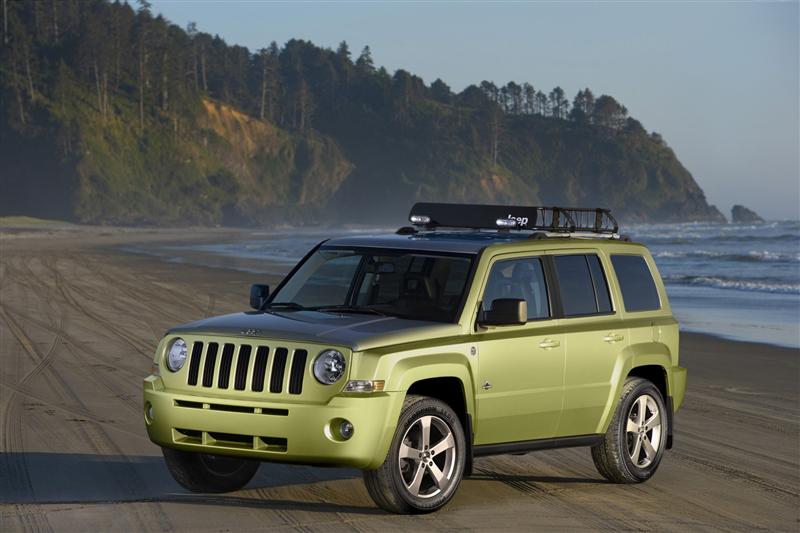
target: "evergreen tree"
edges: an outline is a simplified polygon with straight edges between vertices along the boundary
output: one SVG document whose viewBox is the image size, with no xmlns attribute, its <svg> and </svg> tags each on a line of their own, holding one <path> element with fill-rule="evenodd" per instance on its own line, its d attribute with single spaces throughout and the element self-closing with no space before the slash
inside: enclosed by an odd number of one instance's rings
<svg viewBox="0 0 800 533">
<path fill-rule="evenodd" d="M 448 104 L 452 103 L 452 93 L 450 87 L 443 81 L 438 77 L 431 85 L 431 96 L 437 101 L 441 103 Z"/>
<path fill-rule="evenodd" d="M 370 47 L 368 45 L 363 48 L 361 53 L 357 59 L 355 64 L 357 69 L 363 73 L 370 73 L 375 71 L 375 68 L 371 53 Z"/>
<path fill-rule="evenodd" d="M 8 28 L 8 0 L 2 0 L 3 14 L 3 43 L 7 45 L 9 41 Z"/>
<path fill-rule="evenodd" d="M 488 151 L 491 162 L 493 166 L 497 166 L 500 155 L 500 150 L 501 138 L 503 131 L 503 113 L 500 107 L 496 105 L 489 105 L 484 112 L 484 118 L 486 131 L 486 135 L 488 139 Z"/>
<path fill-rule="evenodd" d="M 541 91 L 537 91 L 536 96 L 536 114 L 543 116 L 549 116 L 550 112 L 548 97 Z"/>
<path fill-rule="evenodd" d="M 568 108 L 569 104 L 565 97 L 564 90 L 557 86 L 549 93 L 549 103 L 551 116 L 555 118 L 563 119 L 568 116 Z"/>
<path fill-rule="evenodd" d="M 523 98 L 522 87 L 513 81 L 511 81 L 506 85 L 505 90 L 507 97 L 507 112 L 518 115 L 523 113 Z"/>
<path fill-rule="evenodd" d="M 613 97 L 606 95 L 601 95 L 596 101 L 594 106 L 593 119 L 593 123 L 615 130 L 619 130 L 623 128 L 627 119 L 628 112 L 626 108 L 618 102 Z"/>
<path fill-rule="evenodd" d="M 492 102 L 499 103 L 500 101 L 500 92 L 496 85 L 492 82 L 484 80 L 480 84 L 480 88 L 484 93 Z"/>
<path fill-rule="evenodd" d="M 531 84 L 527 82 L 523 84 L 522 88 L 524 105 L 523 106 L 523 110 L 524 114 L 529 115 L 533 115 L 536 111 L 536 90 Z"/>
<path fill-rule="evenodd" d="M 346 62 L 351 62 L 351 53 L 347 42 L 343 40 L 338 46 L 336 53 L 337 57 Z"/>
<path fill-rule="evenodd" d="M 581 123 L 591 123 L 595 102 L 593 94 L 590 89 L 586 88 L 586 89 L 578 91 L 573 101 L 573 105 L 570 114 L 570 118 L 575 121 Z"/>
</svg>

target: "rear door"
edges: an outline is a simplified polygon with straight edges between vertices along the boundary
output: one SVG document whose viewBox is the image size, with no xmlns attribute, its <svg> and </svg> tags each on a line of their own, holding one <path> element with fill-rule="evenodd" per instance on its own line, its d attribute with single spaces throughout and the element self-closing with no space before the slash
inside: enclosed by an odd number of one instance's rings
<svg viewBox="0 0 800 533">
<path fill-rule="evenodd" d="M 587 249 L 555 252 L 551 254 L 554 277 L 557 281 L 560 321 L 565 341 L 564 408 L 557 432 L 557 436 L 589 435 L 600 432 L 599 424 L 608 405 L 614 405 L 610 400 L 614 370 L 628 341 L 626 332 L 608 283 L 609 266 L 607 258 L 598 250 Z"/>
<path fill-rule="evenodd" d="M 664 307 L 669 305 L 666 301 L 666 294 L 662 300 L 654 278 L 658 275 L 653 260 L 640 253 L 611 253 L 610 258 L 616 277 L 621 296 L 620 308 L 624 310 L 626 327 L 628 327 L 628 339 L 630 345 L 644 344 L 658 341 L 660 337 L 660 327 L 656 326 L 656 322 L 663 323 L 664 317 Z"/>
</svg>

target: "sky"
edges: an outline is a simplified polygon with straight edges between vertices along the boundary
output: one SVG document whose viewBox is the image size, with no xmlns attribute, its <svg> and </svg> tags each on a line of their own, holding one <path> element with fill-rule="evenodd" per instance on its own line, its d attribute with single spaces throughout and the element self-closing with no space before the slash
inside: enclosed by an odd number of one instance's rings
<svg viewBox="0 0 800 533">
<path fill-rule="evenodd" d="M 729 216 L 732 204 L 745 204 L 769 219 L 800 219 L 800 2 L 597 2 L 575 1 L 549 2 L 281 2 L 222 0 L 152 0 L 153 11 L 183 27 L 193 20 L 199 29 L 254 50 L 297 37 L 331 49 L 345 39 L 355 55 L 368 44 L 375 62 L 392 72 L 400 67 L 422 77 L 427 84 L 441 77 L 455 92 L 482 80 L 528 82 L 545 92 L 560 85 L 571 98 L 581 88 L 590 87 L 595 95 L 609 94 L 621 101 L 648 130 L 660 132 L 706 193 L 708 200 Z"/>
</svg>

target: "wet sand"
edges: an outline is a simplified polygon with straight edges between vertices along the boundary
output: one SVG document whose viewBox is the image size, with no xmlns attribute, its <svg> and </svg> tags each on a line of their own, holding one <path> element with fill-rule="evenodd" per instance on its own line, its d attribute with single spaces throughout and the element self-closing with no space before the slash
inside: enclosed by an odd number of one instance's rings
<svg viewBox="0 0 800 533">
<path fill-rule="evenodd" d="M 249 283 L 278 281 L 240 272 L 169 263 L 152 258 L 115 251 L 115 247 L 145 242 L 236 238 L 238 233 L 226 230 L 149 231 L 75 227 L 62 229 L 0 229 L 0 531 L 250 531 L 511 530 L 774 530 L 797 531 L 800 526 L 800 358 L 798 350 L 722 340 L 707 335 L 683 334 L 681 363 L 689 369 L 689 387 L 684 408 L 677 414 L 675 442 L 654 478 L 646 484 L 625 487 L 608 484 L 596 473 L 587 448 L 478 459 L 474 476 L 464 481 L 452 503 L 438 514 L 420 516 L 396 516 L 383 513 L 369 500 L 358 471 L 264 464 L 247 488 L 232 494 L 207 496 L 188 493 L 170 478 L 157 447 L 146 437 L 141 407 L 141 380 L 148 372 L 155 345 L 167 327 L 201 317 L 245 309 Z"/>
</svg>

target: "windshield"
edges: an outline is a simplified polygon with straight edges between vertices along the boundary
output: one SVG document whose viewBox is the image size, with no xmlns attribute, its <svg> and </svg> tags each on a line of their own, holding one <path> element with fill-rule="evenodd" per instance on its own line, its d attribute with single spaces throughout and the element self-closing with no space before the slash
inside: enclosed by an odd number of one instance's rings
<svg viewBox="0 0 800 533">
<path fill-rule="evenodd" d="M 308 309 L 322 311 L 364 313 L 438 322 L 454 322 L 466 287 L 472 261 L 471 256 L 439 255 L 401 250 L 326 249 L 322 247 L 309 257 L 272 297 L 267 308 L 294 310 Z"/>
</svg>

